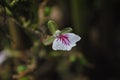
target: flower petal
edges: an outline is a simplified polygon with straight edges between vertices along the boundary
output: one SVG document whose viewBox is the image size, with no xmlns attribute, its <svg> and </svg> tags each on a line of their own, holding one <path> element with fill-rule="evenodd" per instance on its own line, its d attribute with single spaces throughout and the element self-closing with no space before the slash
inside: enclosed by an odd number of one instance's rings
<svg viewBox="0 0 120 80">
<path fill-rule="evenodd" d="M 70 42 L 70 44 L 69 45 L 65 45 L 61 40 L 56 38 L 53 42 L 52 48 L 54 49 L 52 50 L 64 50 L 69 51 L 73 48 L 72 47 L 76 46 L 76 42 L 80 40 L 81 38 L 77 35 L 73 33 L 67 33 L 63 35 L 67 35 Z"/>
<path fill-rule="evenodd" d="M 70 49 L 74 46 L 76 46 L 76 44 L 72 44 L 68 45 L 63 44 L 62 41 L 58 40 L 57 41 L 57 37 L 53 42 L 52 48 L 54 49 L 52 50 L 68 50 L 66 51 L 72 50 Z"/>
<path fill-rule="evenodd" d="M 70 36 L 68 38 L 71 43 L 72 44 L 76 44 L 76 42 L 77 42 L 82 38 L 80 36 L 73 33 L 67 33 L 64 35 Z"/>
</svg>

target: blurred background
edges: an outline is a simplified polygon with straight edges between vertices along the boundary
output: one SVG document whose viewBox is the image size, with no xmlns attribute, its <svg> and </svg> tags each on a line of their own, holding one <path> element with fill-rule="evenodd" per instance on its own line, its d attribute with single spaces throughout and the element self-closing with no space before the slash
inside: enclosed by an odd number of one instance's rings
<svg viewBox="0 0 120 80">
<path fill-rule="evenodd" d="M 0 80 L 120 80 L 120 0 L 0 0 Z M 47 37 L 51 35 L 51 34 L 46 23 L 50 20 L 54 20 L 58 25 L 60 30 L 61 30 L 67 27 L 71 27 L 74 33 L 80 35 L 81 39 L 74 48 L 70 51 L 56 51 L 52 50 L 52 44 L 47 46 L 42 43 Z"/>
</svg>

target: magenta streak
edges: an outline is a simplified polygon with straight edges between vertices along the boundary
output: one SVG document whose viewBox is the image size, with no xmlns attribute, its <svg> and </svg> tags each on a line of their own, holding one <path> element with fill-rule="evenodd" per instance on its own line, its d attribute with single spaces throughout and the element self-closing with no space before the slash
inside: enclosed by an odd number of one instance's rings
<svg viewBox="0 0 120 80">
<path fill-rule="evenodd" d="M 70 45 L 70 42 L 67 35 L 61 35 L 57 36 L 57 42 L 58 40 L 62 41 L 62 43 L 66 45 Z"/>
</svg>

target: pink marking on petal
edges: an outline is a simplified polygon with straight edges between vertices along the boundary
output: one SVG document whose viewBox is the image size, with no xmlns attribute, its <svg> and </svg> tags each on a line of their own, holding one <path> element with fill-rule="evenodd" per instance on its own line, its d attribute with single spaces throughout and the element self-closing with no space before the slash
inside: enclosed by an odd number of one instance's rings
<svg viewBox="0 0 120 80">
<path fill-rule="evenodd" d="M 70 42 L 68 38 L 69 38 L 68 35 L 62 35 L 64 34 L 57 36 L 57 42 L 58 40 L 63 41 L 61 42 L 65 45 L 68 45 L 69 47 L 70 43 Z"/>
</svg>

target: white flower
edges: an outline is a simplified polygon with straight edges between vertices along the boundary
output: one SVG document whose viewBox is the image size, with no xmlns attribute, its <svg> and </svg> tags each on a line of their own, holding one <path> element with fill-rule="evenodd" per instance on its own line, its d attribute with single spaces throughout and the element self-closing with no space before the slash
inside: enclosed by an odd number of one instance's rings
<svg viewBox="0 0 120 80">
<path fill-rule="evenodd" d="M 53 50 L 64 50 L 69 51 L 73 48 L 72 47 L 76 46 L 76 42 L 78 42 L 81 38 L 81 37 L 73 33 L 67 33 L 61 34 L 61 31 L 57 30 L 54 35 L 55 36 L 55 40 L 53 41 L 53 45 L 52 46 Z"/>
<path fill-rule="evenodd" d="M 7 50 L 2 50 L 4 51 L 0 51 L 0 64 L 1 64 L 7 59 L 10 54 L 8 53 L 11 53 Z"/>
</svg>

